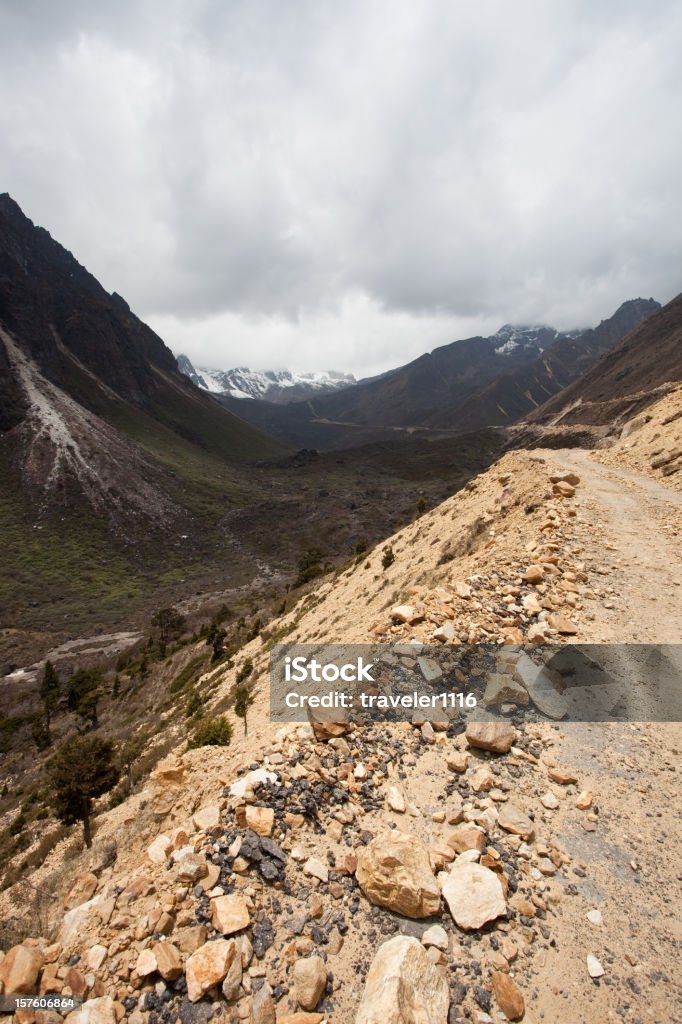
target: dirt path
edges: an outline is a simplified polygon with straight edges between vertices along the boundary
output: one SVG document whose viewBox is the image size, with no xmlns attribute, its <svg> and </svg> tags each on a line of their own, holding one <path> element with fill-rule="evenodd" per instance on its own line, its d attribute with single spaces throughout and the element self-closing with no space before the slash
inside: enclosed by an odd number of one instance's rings
<svg viewBox="0 0 682 1024">
<path fill-rule="evenodd" d="M 578 504 L 582 513 L 577 535 L 584 548 L 585 555 L 593 561 L 604 581 L 603 599 L 595 603 L 595 617 L 585 642 L 682 644 L 682 495 L 641 474 L 628 470 L 601 465 L 592 459 L 588 451 L 574 449 L 557 451 L 555 460 L 562 469 L 575 471 L 581 478 Z"/>
</svg>

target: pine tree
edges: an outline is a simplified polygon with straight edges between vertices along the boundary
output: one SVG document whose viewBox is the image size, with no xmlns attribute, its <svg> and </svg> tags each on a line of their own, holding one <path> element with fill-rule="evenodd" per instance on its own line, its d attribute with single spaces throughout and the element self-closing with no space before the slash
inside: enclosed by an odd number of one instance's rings
<svg viewBox="0 0 682 1024">
<path fill-rule="evenodd" d="M 67 825 L 82 822 L 85 845 L 90 848 L 92 844 L 91 831 L 92 804 L 94 800 L 110 790 L 119 779 L 119 770 L 114 759 L 114 741 L 93 735 L 75 735 L 65 742 L 47 764 L 49 790 L 54 810 L 60 821 Z"/>
<path fill-rule="evenodd" d="M 243 684 L 237 686 L 235 692 L 234 707 L 234 711 L 237 716 L 243 719 L 244 725 L 244 734 L 247 735 L 247 717 L 249 708 L 253 704 L 255 699 L 248 686 Z"/>
<path fill-rule="evenodd" d="M 52 718 L 58 707 L 60 699 L 60 682 L 59 677 L 52 663 L 48 660 L 45 665 L 39 691 L 43 707 L 43 715 L 45 728 L 44 733 L 48 746 L 51 742 L 50 727 Z"/>
</svg>

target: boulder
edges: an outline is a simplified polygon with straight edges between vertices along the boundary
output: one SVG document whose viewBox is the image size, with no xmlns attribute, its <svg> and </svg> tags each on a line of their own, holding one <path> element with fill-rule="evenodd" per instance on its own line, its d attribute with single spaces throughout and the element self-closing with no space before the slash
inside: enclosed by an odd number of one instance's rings
<svg viewBox="0 0 682 1024">
<path fill-rule="evenodd" d="M 140 977 L 144 978 L 156 972 L 158 966 L 156 957 L 151 949 L 145 948 L 139 954 L 136 962 L 135 971 Z"/>
<path fill-rule="evenodd" d="M 157 962 L 157 969 L 162 978 L 167 981 L 173 981 L 180 977 L 182 973 L 182 965 L 178 949 L 171 942 L 165 941 L 160 941 L 153 945 L 152 950 Z"/>
<path fill-rule="evenodd" d="M 561 679 L 560 675 L 549 668 L 538 666 L 526 653 L 521 653 L 516 663 L 514 671 L 514 677 L 527 691 L 534 705 L 547 717 L 557 720 L 564 718 L 568 713 L 568 705 L 558 689 Z"/>
<path fill-rule="evenodd" d="M 77 875 L 68 892 L 64 900 L 64 909 L 68 911 L 73 909 L 87 902 L 92 898 L 97 888 L 98 880 L 95 874 L 90 872 L 84 872 Z"/>
<path fill-rule="evenodd" d="M 187 995 L 191 1002 L 196 1002 L 204 996 L 209 990 L 223 981 L 235 955 L 235 944 L 233 940 L 220 939 L 204 944 L 189 957 L 186 966 Z"/>
<path fill-rule="evenodd" d="M 274 810 L 270 808 L 252 805 L 241 805 L 236 808 L 235 815 L 239 827 L 249 829 L 262 836 L 270 836 L 274 828 L 275 817 Z"/>
<path fill-rule="evenodd" d="M 390 617 L 397 622 L 413 625 L 423 621 L 425 617 L 424 612 L 417 609 L 409 605 L 401 605 L 391 608 Z"/>
<path fill-rule="evenodd" d="M 327 980 L 327 970 L 325 962 L 318 956 L 314 955 L 309 957 L 297 960 L 293 968 L 293 979 L 296 999 L 301 1007 L 305 1010 L 314 1010 L 325 992 Z"/>
<path fill-rule="evenodd" d="M 159 834 L 147 848 L 147 857 L 154 863 L 161 866 L 167 862 L 174 847 L 172 840 L 164 834 Z"/>
<path fill-rule="evenodd" d="M 389 831 L 378 836 L 359 852 L 356 878 L 363 891 L 371 903 L 386 907 L 411 918 L 424 918 L 437 913 L 440 906 L 440 892 L 432 871 L 428 850 L 420 840 L 396 831 Z"/>
<path fill-rule="evenodd" d="M 525 840 L 531 840 L 534 836 L 534 825 L 530 818 L 515 805 L 508 802 L 501 805 L 498 810 L 498 822 L 499 826 L 509 833 L 520 836 Z"/>
<path fill-rule="evenodd" d="M 194 883 L 205 877 L 208 872 L 208 865 L 206 859 L 203 854 L 195 853 L 193 849 L 189 847 L 185 847 L 175 853 L 174 858 L 176 866 L 176 878 L 181 881 L 185 881 Z"/>
<path fill-rule="evenodd" d="M 506 905 L 502 883 L 496 873 L 479 864 L 457 861 L 446 875 L 442 876 L 442 892 L 450 912 L 458 927 L 468 930 L 477 929 L 506 913 Z"/>
<path fill-rule="evenodd" d="M 239 931 L 249 926 L 250 922 L 250 915 L 248 907 L 243 897 L 238 894 L 220 895 L 212 901 L 212 923 L 216 931 L 226 936 Z"/>
<path fill-rule="evenodd" d="M 250 1018 L 251 1024 L 276 1024 L 275 1004 L 271 987 L 266 981 L 258 990 L 254 992 L 251 1003 L 251 1014 Z"/>
<path fill-rule="evenodd" d="M 516 730 L 510 722 L 472 722 L 467 725 L 466 732 L 466 743 L 471 747 L 499 753 L 507 753 L 515 741 L 517 735 Z"/>
<path fill-rule="evenodd" d="M 211 805 L 202 808 L 195 812 L 192 819 L 195 828 L 199 831 L 209 832 L 220 825 L 220 811 L 219 807 L 215 805 Z"/>
<path fill-rule="evenodd" d="M 110 996 L 102 996 L 84 1002 L 80 1008 L 68 1014 L 64 1020 L 69 1024 L 117 1024 L 116 1005 Z"/>
<path fill-rule="evenodd" d="M 519 706 L 526 706 L 529 702 L 529 696 L 524 687 L 509 675 L 493 675 L 488 678 L 485 691 L 482 699 L 485 706 L 495 706 L 506 703 L 512 703 Z"/>
<path fill-rule="evenodd" d="M 9 950 L 0 964 L 0 981 L 2 985 L 2 990 L 6 995 L 23 994 L 33 994 L 37 992 L 37 983 L 40 972 L 43 966 L 43 955 L 38 949 L 21 945 L 16 945 Z"/>
<path fill-rule="evenodd" d="M 355 1024 L 414 1024 L 418 1021 L 428 1024 L 447 1024 L 450 998 L 446 978 L 441 969 L 432 963 L 427 951 L 415 937 L 397 936 L 382 944 L 377 951 L 367 977 L 365 989 L 357 1014 Z"/>
</svg>

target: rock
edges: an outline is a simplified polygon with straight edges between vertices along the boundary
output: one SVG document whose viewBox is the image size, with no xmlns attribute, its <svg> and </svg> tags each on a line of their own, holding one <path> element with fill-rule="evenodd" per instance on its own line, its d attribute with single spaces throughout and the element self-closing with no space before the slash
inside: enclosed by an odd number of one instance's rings
<svg viewBox="0 0 682 1024">
<path fill-rule="evenodd" d="M 324 883 L 327 883 L 329 874 L 328 867 L 320 858 L 314 857 L 310 857 L 303 866 L 303 872 L 310 877 L 314 877 Z"/>
<path fill-rule="evenodd" d="M 593 797 L 592 791 L 587 790 L 583 790 L 576 799 L 575 804 L 576 808 L 583 810 L 587 810 L 591 806 Z"/>
<path fill-rule="evenodd" d="M 179 952 L 175 946 L 170 942 L 166 941 L 161 941 L 153 945 L 152 950 L 157 962 L 157 969 L 162 978 L 167 981 L 173 981 L 179 978 L 182 973 L 182 965 Z"/>
<path fill-rule="evenodd" d="M 443 951 L 447 951 L 449 944 L 449 938 L 447 933 L 443 927 L 439 925 L 433 925 L 423 933 L 421 940 L 424 946 L 433 946 Z"/>
<path fill-rule="evenodd" d="M 542 610 L 542 606 L 537 596 L 534 592 L 532 592 L 522 598 L 522 605 L 525 611 L 530 615 L 539 615 Z"/>
<path fill-rule="evenodd" d="M 441 668 L 435 660 L 427 657 L 419 657 L 417 660 L 420 670 L 426 682 L 434 682 L 442 678 L 443 672 Z"/>
<path fill-rule="evenodd" d="M 231 796 L 243 800 L 249 791 L 253 791 L 259 784 L 277 783 L 278 777 L 276 773 L 270 772 L 263 768 L 260 768 L 248 773 L 237 781 L 229 786 L 229 791 Z"/>
<path fill-rule="evenodd" d="M 457 862 L 443 878 L 442 890 L 444 898 L 455 922 L 460 928 L 471 930 L 481 928 L 484 924 L 506 914 L 506 904 L 502 884 L 496 873 L 476 863 Z"/>
<path fill-rule="evenodd" d="M 404 814 L 406 809 L 406 804 L 404 795 L 400 789 L 395 786 L 390 786 L 387 795 L 387 801 L 390 809 L 397 813 Z"/>
<path fill-rule="evenodd" d="M 482 700 L 486 706 L 494 706 L 509 702 L 519 706 L 526 706 L 529 702 L 529 695 L 523 686 L 508 675 L 493 675 L 487 679 L 486 688 Z"/>
<path fill-rule="evenodd" d="M 379 947 L 368 973 L 365 988 L 354 1024 L 447 1024 L 450 999 L 448 985 L 443 971 L 432 963 L 426 950 L 416 938 L 405 936 L 396 936 Z"/>
<path fill-rule="evenodd" d="M 551 780 L 559 784 L 564 785 L 575 784 L 577 781 L 577 776 L 571 771 L 558 768 L 550 768 L 548 771 L 548 775 Z"/>
<path fill-rule="evenodd" d="M 586 913 L 587 920 L 594 926 L 599 927 L 603 924 L 603 920 L 601 912 L 597 909 L 594 909 Z"/>
<path fill-rule="evenodd" d="M 208 865 L 206 859 L 203 854 L 195 853 L 191 847 L 185 847 L 175 852 L 174 857 L 176 868 L 176 878 L 181 881 L 198 882 L 201 878 L 205 877 L 208 871 Z"/>
<path fill-rule="evenodd" d="M 344 736 L 350 729 L 350 724 L 346 722 L 335 722 L 321 721 L 311 717 L 311 725 L 315 739 L 319 742 L 323 742 Z"/>
<path fill-rule="evenodd" d="M 84 1002 L 80 1008 L 68 1014 L 64 1020 L 69 1024 L 117 1024 L 116 1005 L 110 996 L 102 996 Z"/>
<path fill-rule="evenodd" d="M 8 995 L 19 994 L 36 994 L 38 977 L 43 965 L 43 955 L 37 948 L 20 945 L 16 945 L 9 950 L 0 964 L 0 980 L 4 994 Z"/>
<path fill-rule="evenodd" d="M 457 643 L 457 638 L 454 626 L 449 620 L 435 630 L 431 638 L 442 643 L 451 644 Z"/>
<path fill-rule="evenodd" d="M 423 621 L 425 617 L 424 613 L 409 605 L 401 605 L 391 608 L 390 617 L 395 621 L 412 625 Z"/>
<path fill-rule="evenodd" d="M 375 837 L 368 846 L 359 851 L 356 878 L 367 898 L 374 904 L 387 907 L 410 918 L 424 918 L 438 912 L 440 905 L 440 892 L 431 868 L 428 850 L 419 839 L 396 831 L 390 831 Z"/>
<path fill-rule="evenodd" d="M 486 839 L 484 831 L 476 825 L 467 823 L 463 823 L 448 833 L 446 837 L 446 843 L 450 847 L 458 854 L 471 850 L 481 852 L 484 848 L 486 844 Z"/>
<path fill-rule="evenodd" d="M 160 866 L 164 865 L 168 860 L 174 846 L 173 842 L 168 836 L 161 834 L 153 841 L 147 849 L 147 857 L 154 863 Z"/>
<path fill-rule="evenodd" d="M 469 756 L 466 751 L 455 751 L 447 756 L 446 763 L 451 770 L 461 774 L 467 771 Z"/>
<path fill-rule="evenodd" d="M 574 635 L 578 633 L 578 627 L 566 616 L 559 614 L 550 614 L 547 621 L 552 629 L 563 635 Z"/>
<path fill-rule="evenodd" d="M 544 807 L 551 810 L 556 810 L 560 806 L 560 802 L 554 793 L 549 790 L 540 796 L 540 800 Z"/>
<path fill-rule="evenodd" d="M 82 872 L 77 875 L 68 892 L 64 900 L 64 909 L 68 911 L 73 909 L 90 900 L 93 896 L 97 888 L 98 880 L 95 874 L 88 872 Z"/>
<path fill-rule="evenodd" d="M 237 894 L 220 895 L 212 900 L 211 920 L 215 930 L 226 936 L 239 931 L 249 926 L 250 922 L 250 915 L 248 907 L 243 897 Z"/>
<path fill-rule="evenodd" d="M 250 829 L 259 835 L 264 836 L 270 836 L 274 828 L 275 817 L 274 810 L 270 808 L 252 805 L 242 805 L 236 809 L 235 815 L 238 825 L 242 828 Z"/>
<path fill-rule="evenodd" d="M 243 956 L 242 935 L 233 940 L 235 943 L 235 954 L 229 967 L 228 971 L 222 984 L 222 993 L 227 1002 L 233 1002 L 238 998 L 244 969 Z"/>
<path fill-rule="evenodd" d="M 593 954 L 588 954 L 587 959 L 587 968 L 591 978 L 596 979 L 603 976 L 605 972 L 599 960 Z"/>
<path fill-rule="evenodd" d="M 467 725 L 466 732 L 466 741 L 470 747 L 501 753 L 505 753 L 509 751 L 517 736 L 516 730 L 510 722 L 472 722 Z"/>
<path fill-rule="evenodd" d="M 194 952 L 187 961 L 186 968 L 187 994 L 190 1002 L 196 1002 L 212 988 L 222 982 L 226 975 L 235 953 L 235 944 L 233 940 L 219 939 L 211 942 L 207 942 Z"/>
<path fill-rule="evenodd" d="M 266 981 L 253 995 L 251 1005 L 251 1024 L 276 1024 L 275 1007 L 272 990 Z"/>
<path fill-rule="evenodd" d="M 553 474 L 550 477 L 550 482 L 554 484 L 556 483 L 563 482 L 575 487 L 580 483 L 580 478 L 575 472 L 568 472 Z"/>
<path fill-rule="evenodd" d="M 98 971 L 106 959 L 107 955 L 107 947 L 100 944 L 94 944 L 88 951 L 86 958 L 86 964 L 89 970 L 94 971 Z"/>
<path fill-rule="evenodd" d="M 157 971 L 157 959 L 151 949 L 145 948 L 139 954 L 136 963 L 135 969 L 138 975 L 142 978 L 149 976 Z"/>
<path fill-rule="evenodd" d="M 297 960 L 293 968 L 293 979 L 296 999 L 301 1007 L 306 1010 L 314 1010 L 326 990 L 327 974 L 326 964 L 321 957 L 315 955 Z"/>
<path fill-rule="evenodd" d="M 561 678 L 557 673 L 543 666 L 538 666 L 526 653 L 521 653 L 517 660 L 514 671 L 514 678 L 525 688 L 534 704 L 544 715 L 555 720 L 563 719 L 568 713 L 568 706 L 565 700 L 557 688 Z"/>
<path fill-rule="evenodd" d="M 525 1003 L 523 995 L 511 977 L 506 973 L 495 971 L 492 976 L 492 982 L 495 998 L 499 1007 L 509 1020 L 514 1021 L 520 1020 L 523 1016 L 525 1011 Z"/>
<path fill-rule="evenodd" d="M 529 817 L 513 804 L 507 802 L 500 806 L 498 814 L 498 824 L 506 831 L 515 835 L 521 836 L 524 840 L 531 840 L 534 836 L 534 826 Z"/>
<path fill-rule="evenodd" d="M 559 481 L 553 484 L 553 493 L 558 496 L 563 497 L 572 497 L 575 493 L 575 487 L 568 483 L 563 481 Z"/>
<path fill-rule="evenodd" d="M 455 593 L 461 598 L 465 600 L 471 598 L 472 594 L 472 589 L 470 585 L 466 583 L 456 582 L 454 585 Z"/>
<path fill-rule="evenodd" d="M 212 805 L 201 808 L 195 812 L 192 819 L 195 828 L 199 831 L 209 832 L 220 825 L 220 810 L 218 806 Z"/>
<path fill-rule="evenodd" d="M 535 584 L 540 583 L 544 577 L 544 570 L 541 565 L 534 564 L 530 564 L 523 575 L 523 580 L 528 583 Z"/>
</svg>

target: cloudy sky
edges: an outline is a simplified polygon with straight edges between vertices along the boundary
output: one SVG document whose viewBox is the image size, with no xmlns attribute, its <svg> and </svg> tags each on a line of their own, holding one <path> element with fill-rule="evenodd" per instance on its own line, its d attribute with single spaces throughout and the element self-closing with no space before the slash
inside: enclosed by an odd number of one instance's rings
<svg viewBox="0 0 682 1024">
<path fill-rule="evenodd" d="M 387 368 L 456 338 L 495 331 L 503 322 L 543 322 L 564 328 L 599 322 L 628 297 L 640 295 L 666 301 L 682 290 L 682 132 L 682 5 L 676 0 L 491 0 L 477 4 L 438 0 L 62 0 L 0 0 L 0 189 L 9 191 L 33 220 L 45 226 L 111 290 L 119 291 L 171 346 L 202 365 L 345 369 L 364 374 Z"/>
</svg>

